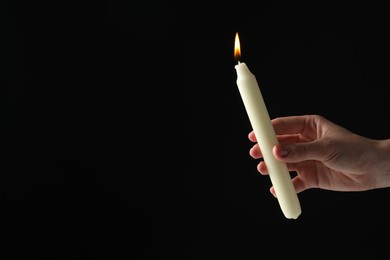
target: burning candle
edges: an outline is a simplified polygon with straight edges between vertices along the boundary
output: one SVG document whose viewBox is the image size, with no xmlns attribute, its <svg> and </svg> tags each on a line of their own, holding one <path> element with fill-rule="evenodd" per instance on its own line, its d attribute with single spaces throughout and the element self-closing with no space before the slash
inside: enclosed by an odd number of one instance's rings
<svg viewBox="0 0 390 260">
<path fill-rule="evenodd" d="M 251 72 L 245 63 L 240 62 L 241 56 L 241 51 L 238 33 L 236 33 L 235 41 L 234 56 L 238 63 L 235 67 L 237 74 L 237 85 L 251 125 L 255 135 L 264 160 L 266 164 L 270 179 L 275 190 L 275 193 L 282 211 L 286 218 L 295 219 L 301 214 L 301 209 L 297 194 L 291 180 L 291 176 L 285 163 L 277 160 L 274 156 L 272 152 L 273 147 L 278 143 L 278 141 L 260 89 L 255 76 Z"/>
</svg>

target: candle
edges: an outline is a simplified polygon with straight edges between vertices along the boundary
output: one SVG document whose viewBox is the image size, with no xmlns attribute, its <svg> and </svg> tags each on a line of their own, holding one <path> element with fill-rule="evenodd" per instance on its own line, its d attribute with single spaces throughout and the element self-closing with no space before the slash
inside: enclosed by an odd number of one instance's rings
<svg viewBox="0 0 390 260">
<path fill-rule="evenodd" d="M 301 214 L 301 209 L 297 194 L 291 180 L 291 176 L 285 163 L 277 160 L 274 156 L 272 152 L 273 147 L 278 143 L 278 141 L 260 89 L 256 78 L 251 72 L 245 63 L 240 62 L 241 52 L 238 34 L 236 32 L 235 42 L 234 55 L 238 63 L 235 67 L 237 75 L 237 85 L 251 125 L 257 140 L 258 144 L 263 156 L 263 159 L 266 164 L 270 179 L 275 190 L 276 196 L 282 211 L 286 218 L 295 219 Z"/>
</svg>

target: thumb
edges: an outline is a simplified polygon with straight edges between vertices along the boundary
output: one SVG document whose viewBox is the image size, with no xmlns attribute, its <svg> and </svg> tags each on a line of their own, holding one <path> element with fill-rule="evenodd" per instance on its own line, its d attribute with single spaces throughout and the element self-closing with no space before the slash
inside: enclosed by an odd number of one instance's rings
<svg viewBox="0 0 390 260">
<path fill-rule="evenodd" d="M 273 153 L 276 158 L 281 161 L 288 163 L 295 163 L 308 160 L 321 160 L 325 156 L 323 152 L 324 149 L 321 148 L 319 143 L 314 141 L 314 142 L 299 143 L 293 144 L 285 144 L 283 145 L 279 144 L 273 147 Z"/>
</svg>

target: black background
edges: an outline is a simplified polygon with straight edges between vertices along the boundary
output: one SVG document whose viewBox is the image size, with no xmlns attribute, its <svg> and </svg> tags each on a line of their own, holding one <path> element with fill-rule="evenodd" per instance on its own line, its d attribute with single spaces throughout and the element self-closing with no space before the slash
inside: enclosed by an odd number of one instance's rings
<svg viewBox="0 0 390 260">
<path fill-rule="evenodd" d="M 269 191 L 270 181 L 256 171 L 257 162 L 248 155 L 251 144 L 247 137 L 250 125 L 237 89 L 233 53 L 235 32 L 240 34 L 242 58 L 258 79 L 271 117 L 305 114 L 321 114 L 357 133 L 376 139 L 388 138 L 389 57 L 389 6 L 379 1 L 344 2 L 340 1 L 226 1 L 222 3 L 184 3 L 112 1 L 1 1 L 0 6 L 1 31 L 0 110 L 1 120 L 0 217 L 1 255 L 12 254 L 6 259 L 18 259 L 23 255 L 45 259 L 239 259 L 307 255 L 376 257 L 387 251 L 386 236 L 390 230 L 388 205 L 389 189 L 357 193 L 344 193 L 319 190 L 309 190 L 299 194 L 303 214 L 296 220 L 286 219 Z"/>
</svg>

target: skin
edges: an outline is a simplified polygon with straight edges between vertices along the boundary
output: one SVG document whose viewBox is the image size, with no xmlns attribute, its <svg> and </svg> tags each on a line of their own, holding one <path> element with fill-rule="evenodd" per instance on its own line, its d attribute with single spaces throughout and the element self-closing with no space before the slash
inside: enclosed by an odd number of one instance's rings
<svg viewBox="0 0 390 260">
<path fill-rule="evenodd" d="M 275 118 L 272 123 L 279 142 L 273 149 L 273 154 L 277 159 L 286 163 L 289 171 L 298 173 L 292 180 L 297 193 L 310 189 L 315 188 L 337 191 L 363 191 L 380 188 L 390 187 L 390 139 L 384 140 L 375 140 L 358 135 L 338 125 L 319 115 L 304 115 Z M 263 158 L 253 131 L 248 134 L 249 140 L 255 143 L 248 153 L 255 159 Z M 256 169 L 263 175 L 268 175 L 265 162 L 261 160 Z M 273 186 L 269 189 L 275 197 Z"/>
</svg>

